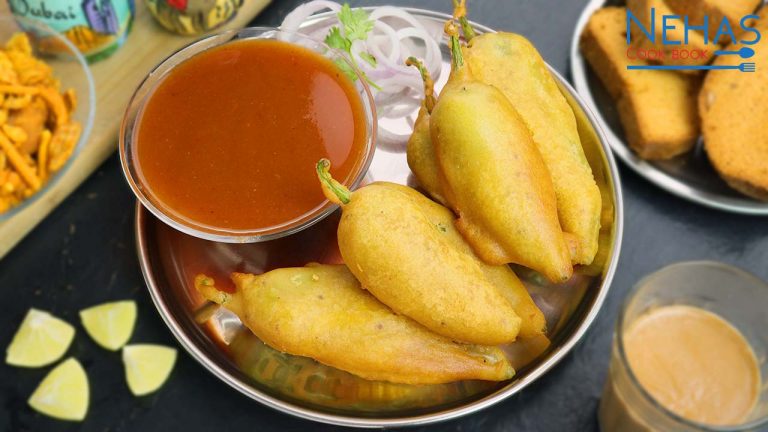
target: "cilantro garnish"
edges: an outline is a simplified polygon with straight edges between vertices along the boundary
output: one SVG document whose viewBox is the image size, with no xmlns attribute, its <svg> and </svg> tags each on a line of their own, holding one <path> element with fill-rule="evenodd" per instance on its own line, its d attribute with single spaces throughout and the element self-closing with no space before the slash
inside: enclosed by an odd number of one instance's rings
<svg viewBox="0 0 768 432">
<path fill-rule="evenodd" d="M 342 7 L 341 11 L 337 14 L 341 27 L 336 26 L 332 27 L 325 39 L 325 43 L 331 47 L 346 52 L 353 63 L 358 66 L 357 59 L 352 55 L 351 50 L 352 43 L 357 40 L 363 41 L 367 39 L 370 32 L 374 26 L 374 22 L 370 20 L 366 11 L 362 9 L 352 9 L 346 2 Z M 353 81 L 357 80 L 357 76 L 351 66 L 343 60 L 339 59 L 334 63 Z M 374 56 L 367 52 L 363 52 L 358 55 L 362 60 L 374 67 L 376 66 L 377 62 Z M 362 70 L 360 72 L 366 81 L 372 86 L 379 90 L 381 88 L 368 78 Z"/>
<path fill-rule="evenodd" d="M 350 41 L 367 39 L 368 33 L 373 29 L 374 25 L 373 21 L 369 20 L 367 12 L 361 9 L 357 9 L 353 10 L 349 5 L 345 3 L 338 15 L 338 17 L 344 28 L 344 33 Z"/>
</svg>

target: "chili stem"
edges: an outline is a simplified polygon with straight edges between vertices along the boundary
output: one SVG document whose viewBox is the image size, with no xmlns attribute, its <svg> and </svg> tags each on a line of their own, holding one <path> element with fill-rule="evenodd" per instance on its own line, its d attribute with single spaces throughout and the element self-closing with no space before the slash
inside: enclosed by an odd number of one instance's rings
<svg viewBox="0 0 768 432">
<path fill-rule="evenodd" d="M 469 41 L 475 37 L 476 33 L 466 16 L 467 11 L 466 8 L 466 0 L 453 0 L 454 10 L 454 18 L 458 20 L 460 24 L 466 40 Z"/>
<path fill-rule="evenodd" d="M 461 50 L 461 46 L 458 33 L 458 29 L 454 20 L 450 20 L 445 23 L 444 29 L 445 33 L 450 37 L 450 43 L 452 62 L 452 70 L 457 70 L 463 66 L 464 64 L 463 54 Z"/>
<path fill-rule="evenodd" d="M 415 66 L 419 71 L 424 84 L 425 101 L 425 107 L 428 113 L 430 114 L 436 102 L 434 92 L 434 83 L 429 72 L 421 61 L 411 55 L 406 61 L 406 65 L 411 66 Z"/>
<path fill-rule="evenodd" d="M 337 204 L 344 205 L 349 203 L 351 199 L 351 192 L 345 187 L 334 179 L 330 174 L 331 162 L 327 159 L 324 158 L 319 160 L 316 166 L 316 171 L 325 195 L 329 200 Z"/>
</svg>

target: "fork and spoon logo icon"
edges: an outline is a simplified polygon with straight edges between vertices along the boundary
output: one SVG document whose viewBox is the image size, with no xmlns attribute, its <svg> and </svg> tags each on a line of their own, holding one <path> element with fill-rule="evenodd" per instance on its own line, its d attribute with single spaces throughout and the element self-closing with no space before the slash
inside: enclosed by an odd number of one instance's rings
<svg viewBox="0 0 768 432">
<path fill-rule="evenodd" d="M 747 47 L 743 47 L 738 50 L 717 50 L 714 54 L 718 56 L 723 55 L 737 55 L 743 59 L 748 59 L 754 56 L 755 52 L 752 48 Z M 737 69 L 743 72 L 755 72 L 757 66 L 752 62 L 745 62 L 738 65 L 712 65 L 709 69 Z"/>
<path fill-rule="evenodd" d="M 627 69 L 634 70 L 647 70 L 649 69 L 662 70 L 738 70 L 742 72 L 756 72 L 756 64 L 752 62 L 744 62 L 737 65 L 688 65 L 684 66 L 672 65 L 633 65 L 627 66 Z M 714 51 L 714 55 L 718 56 L 725 55 L 737 55 L 743 59 L 748 59 L 754 56 L 755 52 L 752 48 L 746 47 L 742 47 L 737 50 L 718 50 Z"/>
</svg>

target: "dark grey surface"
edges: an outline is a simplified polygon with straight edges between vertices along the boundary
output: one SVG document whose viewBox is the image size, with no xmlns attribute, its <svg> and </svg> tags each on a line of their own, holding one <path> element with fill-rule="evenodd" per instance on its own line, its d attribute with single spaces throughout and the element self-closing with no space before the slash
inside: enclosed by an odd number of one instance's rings
<svg viewBox="0 0 768 432">
<path fill-rule="evenodd" d="M 6 347 L 28 307 L 46 309 L 75 324 L 79 332 L 69 353 L 82 361 L 91 382 L 91 407 L 82 425 L 53 421 L 31 411 L 25 401 L 49 368 L 26 370 L 0 364 L 0 431 L 44 431 L 67 430 L 104 431 L 222 431 L 330 431 L 338 428 L 298 420 L 263 407 L 217 381 L 183 351 L 168 383 L 158 393 L 139 399 L 132 397 L 125 384 L 119 355 L 99 349 L 85 334 L 77 317 L 77 310 L 104 301 L 131 298 L 139 303 L 139 318 L 132 342 L 150 342 L 177 345 L 151 303 L 139 271 L 133 244 L 133 197 L 123 179 L 117 158 L 113 156 L 88 180 L 21 243 L 0 262 L 0 346 Z M 768 280 L 768 219 L 733 215 L 704 208 L 676 198 L 656 188 L 621 165 L 626 214 L 624 244 L 616 278 L 603 310 L 584 340 L 554 370 L 520 394 L 482 412 L 455 421 L 414 429 L 418 431 L 597 431 L 596 408 L 606 373 L 613 325 L 623 296 L 640 277 L 667 264 L 683 260 L 712 259 L 734 264 Z M 536 0 L 473 1 L 470 17 L 492 27 L 519 32 L 532 39 L 546 60 L 562 73 L 567 70 L 568 42 L 584 1 Z M 299 1 L 278 1 L 253 22 L 259 25 L 276 25 Z M 418 7 L 449 12 L 450 0 L 376 2 Z M 355 1 L 352 5 L 366 5 L 374 2 Z"/>
</svg>

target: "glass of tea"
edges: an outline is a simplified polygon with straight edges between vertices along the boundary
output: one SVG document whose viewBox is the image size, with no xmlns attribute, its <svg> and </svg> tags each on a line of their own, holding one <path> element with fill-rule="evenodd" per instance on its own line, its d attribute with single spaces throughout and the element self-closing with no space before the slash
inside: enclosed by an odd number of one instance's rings
<svg viewBox="0 0 768 432">
<path fill-rule="evenodd" d="M 602 431 L 740 431 L 757 430 L 768 425 L 768 391 L 763 380 L 767 378 L 768 329 L 768 284 L 747 272 L 722 263 L 701 261 L 675 264 L 664 268 L 641 280 L 624 302 L 615 330 L 609 374 L 599 408 L 599 423 Z"/>
<path fill-rule="evenodd" d="M 187 234 L 214 241 L 238 243 L 266 241 L 294 233 L 313 225 L 336 209 L 323 196 L 314 168 L 319 159 L 326 158 L 332 162 L 332 174 L 349 188 L 356 188 L 366 173 L 374 153 L 376 130 L 374 100 L 365 79 L 343 53 L 311 38 L 273 28 L 248 28 L 219 33 L 195 42 L 172 55 L 153 70 L 135 92 L 124 117 L 120 134 L 120 153 L 122 166 L 130 187 L 144 206 L 163 222 Z"/>
</svg>

